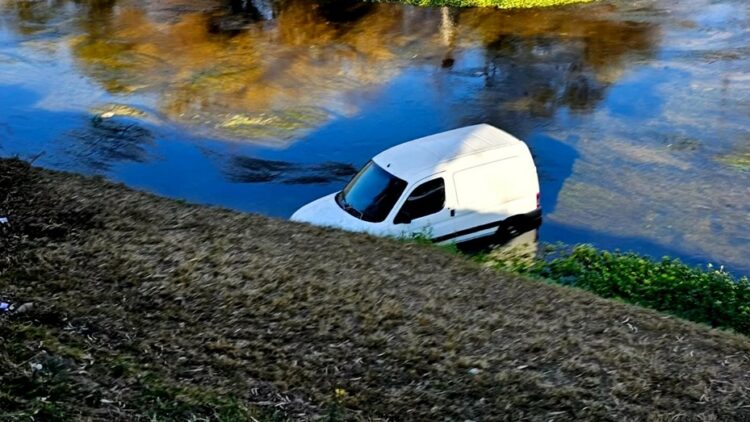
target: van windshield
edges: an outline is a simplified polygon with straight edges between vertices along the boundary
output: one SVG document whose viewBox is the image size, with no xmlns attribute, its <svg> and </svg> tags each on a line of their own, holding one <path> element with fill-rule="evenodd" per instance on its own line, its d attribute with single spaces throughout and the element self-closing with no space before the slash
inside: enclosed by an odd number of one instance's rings
<svg viewBox="0 0 750 422">
<path fill-rule="evenodd" d="M 338 205 L 353 216 L 368 222 L 383 222 L 404 191 L 407 183 L 389 173 L 376 164 L 370 161 L 349 183 L 336 197 Z"/>
</svg>

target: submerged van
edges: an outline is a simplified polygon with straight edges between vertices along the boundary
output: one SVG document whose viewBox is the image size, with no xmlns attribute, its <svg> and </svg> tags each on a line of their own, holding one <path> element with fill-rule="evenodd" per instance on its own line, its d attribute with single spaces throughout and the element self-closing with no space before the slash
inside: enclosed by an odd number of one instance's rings
<svg viewBox="0 0 750 422">
<path fill-rule="evenodd" d="M 378 154 L 355 175 L 342 191 L 324 197 L 304 206 L 293 214 L 291 220 L 384 236 L 400 236 L 425 235 L 440 243 L 462 243 L 492 236 L 498 236 L 505 239 L 539 226 L 541 219 L 539 184 L 535 165 L 527 145 L 506 132 L 486 124 L 481 124 L 448 131 L 400 144 Z"/>
</svg>

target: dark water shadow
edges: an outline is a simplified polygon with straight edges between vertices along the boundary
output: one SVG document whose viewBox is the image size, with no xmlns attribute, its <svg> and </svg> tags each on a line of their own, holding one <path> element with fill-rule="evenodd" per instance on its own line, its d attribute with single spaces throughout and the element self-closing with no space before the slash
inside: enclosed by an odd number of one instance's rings
<svg viewBox="0 0 750 422">
<path fill-rule="evenodd" d="M 225 0 L 226 5 L 220 9 L 219 13 L 214 13 L 208 20 L 208 32 L 214 34 L 219 34 L 231 36 L 237 35 L 248 28 L 251 25 L 261 21 L 266 20 L 266 17 L 254 2 L 249 0 Z"/>
<path fill-rule="evenodd" d="M 575 163 L 579 156 L 577 150 L 569 145 L 577 143 L 577 138 L 568 139 L 564 142 L 545 134 L 540 134 L 531 138 L 528 143 L 537 168 L 541 192 L 541 203 L 543 211 L 548 214 L 555 211 L 559 197 L 565 182 L 572 174 Z"/>
<path fill-rule="evenodd" d="M 375 4 L 371 2 L 365 2 L 358 0 L 318 0 L 316 10 L 320 17 L 333 24 L 343 24 L 355 22 L 360 20 L 375 10 Z"/>
<path fill-rule="evenodd" d="M 104 119 L 97 117 L 92 117 L 84 127 L 70 131 L 63 135 L 63 142 L 71 142 L 70 154 L 86 167 L 97 172 L 109 171 L 114 163 L 127 162 L 145 163 L 151 158 L 147 150 L 147 146 L 154 146 L 155 138 L 150 130 L 129 119 L 116 118 Z"/>
<path fill-rule="evenodd" d="M 344 183 L 350 179 L 358 170 L 350 164 L 337 162 L 325 162 L 318 164 L 305 164 L 259 158 L 247 156 L 234 155 L 229 157 L 221 156 L 216 157 L 224 175 L 230 182 L 239 183 L 280 183 L 290 185 L 330 184 L 335 182 Z"/>
</svg>

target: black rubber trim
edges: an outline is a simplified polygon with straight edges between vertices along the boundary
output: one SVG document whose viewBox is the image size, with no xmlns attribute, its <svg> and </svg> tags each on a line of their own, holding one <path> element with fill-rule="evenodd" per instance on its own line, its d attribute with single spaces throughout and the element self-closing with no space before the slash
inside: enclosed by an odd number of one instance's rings
<svg viewBox="0 0 750 422">
<path fill-rule="evenodd" d="M 541 209 L 537 209 L 529 213 L 511 217 L 507 219 L 496 221 L 466 229 L 446 235 L 434 238 L 432 238 L 432 241 L 437 243 L 449 240 L 466 235 L 474 233 L 496 227 L 500 227 L 504 223 L 512 218 L 521 218 L 525 221 L 529 222 L 531 225 L 535 224 L 541 220 Z"/>
<path fill-rule="evenodd" d="M 490 228 L 497 227 L 501 226 L 505 220 L 501 220 L 499 221 L 493 222 L 463 230 L 446 235 L 438 237 L 432 239 L 432 241 L 437 243 L 452 239 L 458 237 L 466 235 L 485 230 Z"/>
</svg>

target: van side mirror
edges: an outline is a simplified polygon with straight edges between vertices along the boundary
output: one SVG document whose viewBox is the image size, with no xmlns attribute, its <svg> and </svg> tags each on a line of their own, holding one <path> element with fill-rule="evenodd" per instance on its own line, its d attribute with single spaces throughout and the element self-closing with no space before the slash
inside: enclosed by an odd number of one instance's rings
<svg viewBox="0 0 750 422">
<path fill-rule="evenodd" d="M 403 209 L 397 214 L 397 215 L 394 220 L 394 224 L 410 224 L 412 221 L 410 214 L 407 210 Z"/>
</svg>

